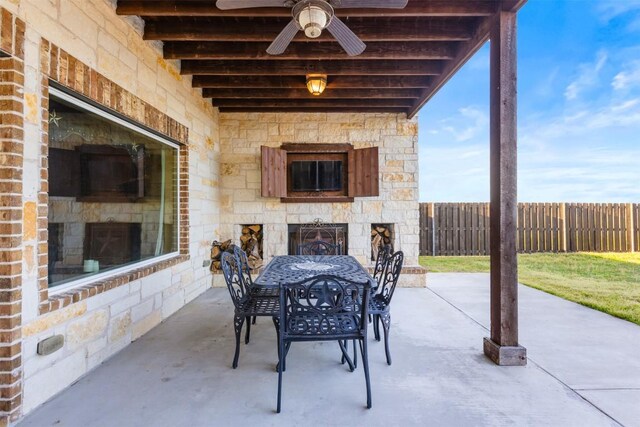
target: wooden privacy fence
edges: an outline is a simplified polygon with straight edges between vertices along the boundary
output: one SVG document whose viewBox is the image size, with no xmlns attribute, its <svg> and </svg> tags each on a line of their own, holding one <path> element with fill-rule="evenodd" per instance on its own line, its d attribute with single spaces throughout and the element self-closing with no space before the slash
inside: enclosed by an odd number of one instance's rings
<svg viewBox="0 0 640 427">
<path fill-rule="evenodd" d="M 590 203 L 519 203 L 517 210 L 517 250 L 522 253 L 547 252 L 577 252 L 581 251 L 604 252 L 632 252 L 640 250 L 640 204 Z M 486 255 L 490 253 L 489 236 L 490 216 L 489 203 L 420 203 L 420 255 Z"/>
</svg>

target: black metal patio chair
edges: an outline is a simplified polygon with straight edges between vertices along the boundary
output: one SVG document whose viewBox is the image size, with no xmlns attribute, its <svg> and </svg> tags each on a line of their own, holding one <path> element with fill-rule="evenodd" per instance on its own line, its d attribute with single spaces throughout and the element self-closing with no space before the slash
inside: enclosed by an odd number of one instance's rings
<svg viewBox="0 0 640 427">
<path fill-rule="evenodd" d="M 255 285 L 252 278 L 251 270 L 246 252 L 238 246 L 234 246 L 233 251 L 239 266 L 240 266 L 241 278 L 249 289 L 249 293 L 253 296 L 266 297 L 278 297 L 279 293 L 279 289 L 278 286 L 269 286 Z"/>
<path fill-rule="evenodd" d="M 380 335 L 379 324 L 382 323 L 384 335 L 386 359 L 388 365 L 391 365 L 391 358 L 389 346 L 389 334 L 391 323 L 390 309 L 391 301 L 403 266 L 404 255 L 402 251 L 398 251 L 391 255 L 388 262 L 377 291 L 370 300 L 369 307 L 369 313 L 373 316 L 374 335 L 376 340 L 380 342 Z"/>
<path fill-rule="evenodd" d="M 316 240 L 314 241 L 305 243 L 298 245 L 297 251 L 298 255 L 343 255 L 342 246 L 340 243 L 333 244 L 320 240 Z"/>
<path fill-rule="evenodd" d="M 376 285 L 370 289 L 373 296 L 379 287 L 385 272 L 387 264 L 391 255 L 392 249 L 390 245 L 383 245 L 379 250 L 377 256 L 372 277 L 375 279 Z M 357 354 L 356 345 L 354 341 L 353 369 L 357 367 Z M 369 323 L 373 322 L 372 314 L 368 314 Z M 343 356 L 341 362 L 343 364 L 348 361 L 344 355 Z M 343 345 L 346 349 L 347 342 L 343 342 Z"/>
<path fill-rule="evenodd" d="M 239 355 L 240 339 L 242 328 L 246 320 L 256 316 L 265 316 L 272 317 L 277 334 L 279 333 L 278 322 L 278 317 L 280 316 L 279 303 L 279 298 L 258 296 L 252 295 L 249 287 L 247 287 L 242 279 L 241 269 L 235 256 L 232 253 L 224 252 L 221 258 L 221 265 L 224 277 L 235 308 L 234 315 L 234 327 L 236 342 L 235 353 L 232 365 L 233 369 L 237 368 Z M 246 321 L 247 325 L 245 343 L 249 343 L 250 327 L 251 321 Z"/>
<path fill-rule="evenodd" d="M 276 286 L 262 286 L 254 284 L 251 274 L 251 270 L 246 252 L 236 245 L 233 245 L 233 252 L 240 269 L 240 279 L 244 281 L 244 284 L 251 296 L 258 297 L 272 297 L 277 298 L 279 294 L 279 288 Z M 248 324 L 247 332 L 245 338 L 245 344 L 248 344 L 250 339 L 250 327 Z M 251 323 L 256 324 L 256 316 L 254 316 Z"/>
<path fill-rule="evenodd" d="M 367 408 L 371 408 L 371 392 L 368 361 L 367 338 L 367 320 L 371 285 L 369 282 L 361 283 L 350 281 L 336 276 L 322 275 L 291 284 L 281 284 L 280 295 L 279 349 L 277 411 L 281 412 L 282 377 L 289 348 L 292 342 L 328 341 L 333 340 L 338 341 L 343 354 L 347 354 L 341 342 L 349 340 L 359 340 L 365 376 L 367 395 Z"/>
</svg>

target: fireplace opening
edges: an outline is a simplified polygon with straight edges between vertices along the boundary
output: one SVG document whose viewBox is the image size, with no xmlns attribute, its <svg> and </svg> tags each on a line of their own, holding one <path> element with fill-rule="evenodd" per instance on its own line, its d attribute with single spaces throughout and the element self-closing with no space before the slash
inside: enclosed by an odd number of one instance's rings
<svg viewBox="0 0 640 427">
<path fill-rule="evenodd" d="M 324 223 L 319 220 L 317 220 L 312 223 L 306 224 L 288 224 L 288 231 L 289 238 L 288 245 L 288 251 L 289 255 L 293 255 L 297 254 L 299 245 L 318 240 L 321 240 L 330 244 L 340 246 L 342 254 L 348 254 L 348 224 L 334 223 Z"/>
<path fill-rule="evenodd" d="M 379 249 L 386 245 L 391 245 L 392 250 L 393 252 L 394 230 L 394 224 L 386 224 L 371 224 L 371 260 L 375 261 L 377 257 Z"/>
</svg>

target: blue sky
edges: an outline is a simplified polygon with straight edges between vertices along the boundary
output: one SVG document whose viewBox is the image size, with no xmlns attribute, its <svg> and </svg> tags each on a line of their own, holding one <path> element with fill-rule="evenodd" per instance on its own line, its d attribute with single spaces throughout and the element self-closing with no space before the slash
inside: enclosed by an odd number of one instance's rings
<svg viewBox="0 0 640 427">
<path fill-rule="evenodd" d="M 518 24 L 518 168 L 518 200 L 534 202 L 640 202 L 640 0 L 529 0 L 519 13 Z M 420 201 L 489 201 L 489 47 L 487 43 L 420 112 Z"/>
</svg>

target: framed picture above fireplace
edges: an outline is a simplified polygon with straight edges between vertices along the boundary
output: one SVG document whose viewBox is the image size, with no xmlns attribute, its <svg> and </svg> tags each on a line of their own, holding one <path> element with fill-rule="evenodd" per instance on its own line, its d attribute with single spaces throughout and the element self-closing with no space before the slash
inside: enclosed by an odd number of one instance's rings
<svg viewBox="0 0 640 427">
<path fill-rule="evenodd" d="M 349 144 L 301 144 L 287 143 L 278 148 L 262 146 L 262 197 L 280 197 L 283 202 L 301 202 L 305 203 L 322 202 L 352 202 L 355 197 L 379 196 L 378 147 L 355 149 Z"/>
</svg>

